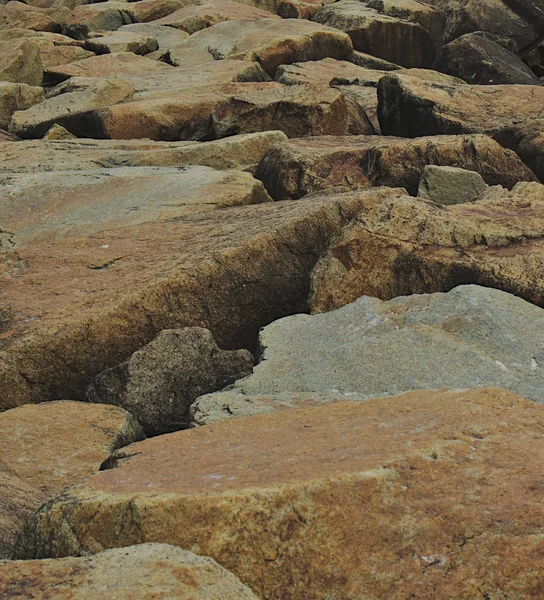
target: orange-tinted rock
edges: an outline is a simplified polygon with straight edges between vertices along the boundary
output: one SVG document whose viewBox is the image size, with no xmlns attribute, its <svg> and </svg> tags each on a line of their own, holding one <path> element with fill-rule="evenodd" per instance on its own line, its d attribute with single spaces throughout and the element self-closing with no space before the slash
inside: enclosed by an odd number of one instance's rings
<svg viewBox="0 0 544 600">
<path fill-rule="evenodd" d="M 506 595 L 515 600 L 540 597 L 543 569 L 541 525 L 544 514 L 540 477 L 544 448 L 541 424 L 544 408 L 503 390 L 484 389 L 461 392 L 414 392 L 401 396 L 358 403 L 339 403 L 273 415 L 234 420 L 144 441 L 118 453 L 117 468 L 99 473 L 42 508 L 18 543 L 18 557 L 62 556 L 151 541 L 163 541 L 209 555 L 240 578 L 261 597 L 273 599 L 342 599 L 415 597 L 427 600 Z"/>
<path fill-rule="evenodd" d="M 533 170 L 540 180 L 544 182 L 544 119 L 534 121 L 530 121 L 525 124 L 518 125 L 516 124 L 499 131 L 495 134 L 495 138 L 505 147 L 513 149 L 532 170 Z"/>
<path fill-rule="evenodd" d="M 461 284 L 473 283 L 510 292 L 540 306 L 544 306 L 544 186 L 536 183 L 520 183 L 510 192 L 500 187 L 489 188 L 476 202 L 451 206 L 441 206 L 418 198 L 404 197 L 368 203 L 351 226 L 347 227 L 317 264 L 313 275 L 311 304 L 313 312 L 322 312 L 341 307 L 364 295 L 386 299 L 403 295 L 447 291 Z"/>
<path fill-rule="evenodd" d="M 27 5 L 17 1 L 10 1 L 4 5 L 0 5 L 0 31 L 10 30 L 15 28 L 49 32 L 61 32 L 63 26 L 67 18 L 70 14 L 70 10 L 65 8 L 42 9 Z"/>
<path fill-rule="evenodd" d="M 44 95 L 41 87 L 9 82 L 0 82 L 0 128 L 8 129 L 12 115 L 17 111 L 23 110 L 43 101 Z"/>
</svg>

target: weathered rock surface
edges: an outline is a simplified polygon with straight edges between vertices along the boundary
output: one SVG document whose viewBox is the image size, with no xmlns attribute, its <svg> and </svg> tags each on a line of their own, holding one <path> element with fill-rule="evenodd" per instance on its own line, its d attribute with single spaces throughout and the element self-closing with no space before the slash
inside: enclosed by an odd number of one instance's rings
<svg viewBox="0 0 544 600">
<path fill-rule="evenodd" d="M 67 401 L 58 401 L 20 407 L 0 413 L 0 451 L 3 463 L 23 480 L 38 490 L 47 498 L 59 493 L 65 487 L 77 483 L 99 470 L 101 464 L 117 449 L 145 438 L 144 432 L 132 415 L 121 408 L 106 405 Z"/>
<path fill-rule="evenodd" d="M 158 167 L 171 167 L 191 165 L 202 165 L 217 169 L 237 169 L 254 171 L 259 161 L 273 144 L 285 141 L 287 136 L 279 131 L 269 131 L 230 137 L 205 143 L 193 142 L 153 142 L 149 140 L 130 140 L 126 141 L 106 140 L 85 140 L 54 142 L 45 142 L 40 140 L 24 141 L 14 146 L 0 145 L 0 173 L 27 173 L 45 171 L 87 170 L 102 168 L 133 167 L 151 166 Z"/>
<path fill-rule="evenodd" d="M 471 133 L 475 132 L 492 134 L 505 127 L 544 117 L 544 86 L 518 85 L 499 86 L 491 85 L 482 86 L 468 85 L 445 85 L 437 83 L 429 83 L 417 78 L 389 73 L 381 79 L 378 85 L 379 109 L 380 124 L 384 135 L 396 135 L 408 137 L 427 135 Z"/>
<path fill-rule="evenodd" d="M 0 30 L 23 29 L 48 32 L 60 32 L 67 17 L 71 14 L 69 9 L 59 7 L 46 10 L 30 6 L 17 1 L 11 1 L 4 5 L 0 5 Z"/>
<path fill-rule="evenodd" d="M 186 32 L 174 29 L 173 27 L 151 23 L 137 23 L 125 25 L 119 28 L 118 32 L 130 32 L 141 33 L 155 38 L 158 44 L 159 51 L 166 53 L 171 47 L 180 43 L 186 40 L 188 36 Z"/>
<path fill-rule="evenodd" d="M 74 198 L 73 211 L 57 200 L 57 211 L 74 220 L 79 213 L 81 226 L 71 235 L 53 234 L 38 243 L 19 241 L 17 229 L 3 237 L 1 276 L 3 310 L 1 314 L 0 401 L 1 409 L 58 398 L 82 399 L 87 384 L 99 373 L 120 363 L 164 329 L 198 326 L 210 329 L 221 349 L 253 348 L 259 328 L 277 318 L 306 310 L 311 271 L 320 255 L 340 231 L 373 196 L 399 195 L 391 190 L 374 190 L 338 196 L 205 211 L 192 214 L 171 212 L 171 219 L 114 227 L 107 220 L 102 228 L 95 220 L 98 211 L 91 211 L 86 221 Z M 111 194 L 117 195 L 113 181 L 104 197 L 112 212 Z M 137 200 L 141 187 L 132 177 L 133 194 Z M 90 193 L 80 186 L 86 204 Z M 122 217 L 136 219 L 137 210 Z M 215 198 L 212 189 L 206 197 Z M 29 181 L 28 174 L 18 181 Z"/>
<path fill-rule="evenodd" d="M 487 185 L 479 173 L 472 171 L 455 167 L 429 165 L 425 167 L 418 189 L 418 197 L 428 199 L 438 204 L 445 205 L 457 204 L 470 202 L 476 199 L 487 189 Z"/>
<path fill-rule="evenodd" d="M 112 78 L 108 79 L 98 79 L 82 90 L 60 94 L 52 97 L 23 111 L 18 111 L 13 114 L 9 129 L 21 138 L 41 137 L 54 124 L 58 122 L 62 124 L 64 119 L 74 120 L 75 116 L 85 113 L 90 110 L 121 102 L 131 97 L 134 93 L 134 89 L 130 83 L 120 78 Z"/>
<path fill-rule="evenodd" d="M 43 66 L 41 59 L 39 46 L 30 40 L 24 39 L 7 42 L 0 42 L 0 56 L 2 56 L 2 61 L 0 64 L 0 81 L 4 81 L 27 84 L 31 86 L 42 86 Z"/>
<path fill-rule="evenodd" d="M 317 265 L 313 276 L 312 309 L 319 312 L 339 307 L 363 295 L 368 295 L 386 299 L 399 295 L 446 291 L 459 284 L 474 283 L 507 291 L 544 307 L 543 250 L 544 186 L 536 183 L 520 183 L 510 192 L 500 187 L 490 188 L 475 202 L 444 207 L 420 199 L 407 197 L 367 204 L 351 227 L 346 228 Z"/>
<path fill-rule="evenodd" d="M 539 478 L 543 449 L 541 421 L 544 408 L 505 391 L 487 389 L 461 392 L 417 392 L 402 397 L 337 404 L 275 415 L 240 419 L 143 441 L 120 453 L 116 469 L 101 472 L 42 509 L 18 545 L 18 556 L 60 556 L 153 540 L 179 545 L 209 555 L 251 587 L 258 596 L 267 598 L 318 599 L 325 593 L 332 599 L 386 598 L 401 594 L 405 597 L 445 598 L 507 595 L 518 599 L 537 596 L 541 569 L 540 536 L 543 513 Z"/>
<path fill-rule="evenodd" d="M 15 600 L 26 598 L 49 598 L 57 600 L 67 600 L 73 596 L 75 590 L 79 600 L 93 600 L 106 594 L 119 600 L 137 597 L 142 600 L 149 600 L 159 597 L 170 600 L 256 600 L 256 596 L 233 575 L 209 558 L 196 555 L 186 550 L 165 544 L 141 544 L 131 547 L 109 550 L 94 556 L 42 561 L 13 561 L 0 563 L 0 594 Z"/>
<path fill-rule="evenodd" d="M 112 2 L 108 1 L 77 6 L 72 12 L 66 23 L 66 30 L 69 36 L 78 39 L 82 40 L 86 39 L 91 32 L 103 30 L 108 31 L 115 31 L 124 25 L 136 22 L 138 22 L 130 3 L 120 2 Z"/>
<path fill-rule="evenodd" d="M 25 524 L 46 499 L 42 493 L 28 482 L 23 480 L 0 460 L 0 559 L 10 558 L 17 539 Z"/>
<path fill-rule="evenodd" d="M 7 82 L 0 82 L 0 128 L 8 129 L 11 118 L 14 112 L 27 109 L 36 104 L 43 101 L 43 89 L 40 87 L 23 84 Z"/>
<path fill-rule="evenodd" d="M 505 147 L 513 149 L 534 172 L 543 183 L 544 181 L 544 119 L 529 122 L 519 125 L 514 124 L 499 131 L 495 134 L 495 138 Z"/>
<path fill-rule="evenodd" d="M 126 31 L 117 31 L 108 35 L 102 35 L 93 37 L 85 42 L 84 47 L 98 55 L 119 52 L 130 52 L 139 55 L 144 55 L 158 50 L 158 44 L 155 38 L 141 33 Z"/>
<path fill-rule="evenodd" d="M 253 364 L 253 356 L 246 350 L 224 351 L 219 348 L 208 330 L 201 328 L 187 328 L 176 330 L 164 330 L 151 342 L 133 354 L 127 361 L 100 374 L 91 383 L 86 393 L 87 401 L 121 406 L 135 416 L 144 428 L 147 434 L 156 435 L 187 428 L 189 409 L 198 396 L 220 389 L 251 373 Z"/>
<path fill-rule="evenodd" d="M 228 407 L 233 393 L 248 396 L 314 392 L 339 398 L 353 394 L 357 399 L 386 396 L 416 389 L 436 389 L 442 387 L 457 389 L 491 386 L 507 389 L 535 401 L 544 403 L 544 394 L 539 383 L 544 369 L 542 349 L 543 333 L 534 325 L 543 321 L 544 310 L 505 292 L 476 286 L 460 286 L 445 294 L 416 295 L 395 298 L 387 302 L 365 296 L 339 310 L 319 315 L 297 315 L 272 323 L 261 332 L 260 343 L 265 353 L 251 376 L 239 381 L 226 391 L 208 395 L 209 405 Z M 199 400 L 194 407 L 194 414 L 199 412 Z"/>
<path fill-rule="evenodd" d="M 488 184 L 512 187 L 519 181 L 535 181 L 535 176 L 512 151 L 504 150 L 498 143 L 484 135 L 465 135 L 461 136 L 433 136 L 411 139 L 376 136 L 349 136 L 338 137 L 326 136 L 315 138 L 289 140 L 274 145 L 263 157 L 257 168 L 256 175 L 263 183 L 274 200 L 287 199 L 297 199 L 306 195 L 331 188 L 346 189 L 363 189 L 376 186 L 404 187 L 410 194 L 416 195 L 421 177 L 426 166 L 431 164 L 453 166 L 478 172 Z"/>
<path fill-rule="evenodd" d="M 349 36 L 333 28 L 298 19 L 284 19 L 280 20 L 271 18 L 251 21 L 226 21 L 194 34 L 185 42 L 171 49 L 169 56 L 171 62 L 176 66 L 187 66 L 215 60 L 232 59 L 257 61 L 272 78 L 279 65 L 292 63 L 304 60 L 319 60 L 330 56 L 339 60 L 349 60 L 352 56 L 353 48 Z"/>
<path fill-rule="evenodd" d="M 417 23 L 403 20 L 382 13 L 378 10 L 355 0 L 341 0 L 320 9 L 312 19 L 318 23 L 339 29 L 350 36 L 355 50 L 365 52 L 405 67 L 430 67 L 436 55 L 433 40 L 429 32 Z"/>
<path fill-rule="evenodd" d="M 462 79 L 471 84 L 495 85 L 500 84 L 521 84 L 534 85 L 540 83 L 529 67 L 515 54 L 484 36 L 472 34 L 466 34 L 442 47 L 433 66 L 437 70 Z"/>
</svg>

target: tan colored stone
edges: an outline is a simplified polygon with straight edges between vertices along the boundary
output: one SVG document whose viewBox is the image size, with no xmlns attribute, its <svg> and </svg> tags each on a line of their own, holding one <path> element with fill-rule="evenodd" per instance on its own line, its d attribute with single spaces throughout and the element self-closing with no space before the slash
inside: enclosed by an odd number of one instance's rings
<svg viewBox="0 0 544 600">
<path fill-rule="evenodd" d="M 494 136 L 502 145 L 515 151 L 529 167 L 533 170 L 540 180 L 544 182 L 544 119 L 532 121 L 520 125 L 514 124 L 499 131 Z"/>
<path fill-rule="evenodd" d="M 544 306 L 544 185 L 536 183 L 520 183 L 510 192 L 500 187 L 489 188 L 476 202 L 445 207 L 420 199 L 407 196 L 391 201 L 368 203 L 351 226 L 346 228 L 317 264 L 312 277 L 311 306 L 313 312 L 323 312 L 341 307 L 364 295 L 387 299 L 403 295 L 447 291 L 460 284 L 473 283 L 510 292 L 539 306 Z"/>
<path fill-rule="evenodd" d="M 381 79 L 378 85 L 380 123 L 384 134 L 411 137 L 426 135 L 472 133 L 484 133 L 493 134 L 502 128 L 540 118 L 544 118 L 544 86 L 518 85 L 497 86 L 493 85 L 446 85 L 439 83 L 428 83 L 418 78 L 393 74 L 388 74 Z"/>
<path fill-rule="evenodd" d="M 21 600 L 31 598 L 47 598 L 57 600 L 71 600 L 76 593 L 78 600 L 94 600 L 105 595 L 116 600 L 135 598 L 142 600 L 152 600 L 158 598 L 165 600 L 257 600 L 256 596 L 233 575 L 209 558 L 196 555 L 180 548 L 164 544 L 142 544 L 131 547 L 107 551 L 94 556 L 42 561 L 20 561 L 0 562 L 0 594 L 13 600 Z"/>
<path fill-rule="evenodd" d="M 0 5 L 0 30 L 25 29 L 39 31 L 60 33 L 67 17 L 70 15 L 70 10 L 61 8 L 55 9 L 42 9 L 30 6 L 21 2 L 11 1 L 4 5 Z"/>
<path fill-rule="evenodd" d="M 0 81 L 6 81 L 16 83 L 23 83 L 32 86 L 42 86 L 43 68 L 41 59 L 39 46 L 30 40 L 25 39 L 6 42 L 0 42 L 0 56 L 2 56 L 2 62 L 0 65 Z"/>
<path fill-rule="evenodd" d="M 118 141 L 114 140 L 84 140 L 55 142 L 25 141 L 15 146 L 0 146 L 0 173 L 76 170 L 84 170 L 104 168 L 150 166 L 159 167 L 173 167 L 187 165 L 201 165 L 219 169 L 236 169 L 253 171 L 262 157 L 272 145 L 286 140 L 286 135 L 278 131 L 268 131 L 225 138 L 221 140 L 203 143 L 195 142 L 154 142 L 147 140 Z M 43 138 L 49 139 L 61 129 L 63 137 L 71 134 L 55 124 Z"/>
<path fill-rule="evenodd" d="M 75 197 L 73 212 L 65 211 L 73 222 L 78 215 L 81 225 L 74 235 L 51 235 L 38 243 L 19 241 L 17 231 L 3 236 L 0 281 L 3 311 L 0 315 L 0 410 L 56 398 L 82 399 L 87 384 L 99 373 L 121 362 L 163 330 L 197 325 L 210 330 L 221 349 L 253 348 L 259 328 L 277 318 L 306 310 L 310 273 L 320 253 L 368 201 L 369 195 L 393 193 L 385 189 L 320 199 L 229 208 L 176 216 L 163 220 L 111 228 L 94 222 L 96 212 L 89 213 L 89 230 L 84 230 L 84 210 L 78 211 Z M 57 190 L 63 174 L 51 187 L 51 198 L 57 198 L 57 212 L 64 208 Z M 103 197 L 110 213 L 114 210 L 110 191 Z M 87 203 L 90 194 L 80 190 Z M 17 182 L 29 182 L 28 174 Z M 135 194 L 139 185 L 132 180 Z M 37 186 L 31 197 L 36 201 Z"/>
<path fill-rule="evenodd" d="M 297 19 L 287 19 L 279 20 L 271 18 L 252 21 L 228 21 L 219 23 L 208 29 L 195 33 L 185 42 L 171 49 L 169 55 L 172 64 L 179 66 L 188 66 L 220 59 L 230 59 L 247 60 L 259 62 L 266 72 L 273 77 L 278 65 L 288 64 L 302 60 L 317 60 L 328 57 L 344 60 L 351 59 L 353 49 L 349 36 L 333 28 Z"/>
<path fill-rule="evenodd" d="M 110 31 L 114 31 L 118 29 L 123 25 L 132 23 L 137 21 L 132 11 L 131 4 L 123 2 L 111 2 L 110 1 L 77 6 L 72 12 L 66 23 L 66 30 L 70 37 L 83 40 L 93 31 L 105 30 Z"/>
<path fill-rule="evenodd" d="M 235 0 L 201 0 L 199 3 L 183 7 L 165 17 L 153 22 L 160 25 L 167 25 L 184 31 L 191 34 L 221 22 L 231 20 L 256 20 L 266 18 L 278 19 L 281 18 L 267 11 L 250 4 L 243 3 Z"/>
<path fill-rule="evenodd" d="M 57 124 L 56 124 L 51 127 L 43 137 L 44 140 L 67 140 L 78 139 L 63 127 Z"/>
<path fill-rule="evenodd" d="M 17 137 L 7 131 L 0 129 L 0 143 L 8 142 L 13 141 L 17 141 L 18 139 Z"/>
<path fill-rule="evenodd" d="M 465 135 L 461 136 L 431 136 L 412 139 L 377 136 L 349 136 L 338 137 L 328 136 L 284 141 L 272 147 L 261 160 L 256 173 L 274 199 L 295 199 L 330 188 L 349 189 L 362 189 L 378 186 L 403 187 L 412 195 L 416 195 L 420 179 L 426 165 L 432 164 L 457 167 L 479 172 L 489 185 L 503 185 L 511 189 L 518 181 L 535 181 L 536 177 L 522 162 L 514 152 L 504 149 L 496 142 L 484 135 Z"/>
<path fill-rule="evenodd" d="M 343 599 L 415 597 L 425 600 L 507 596 L 513 600 L 541 597 L 543 511 L 539 481 L 544 445 L 541 423 L 544 408 L 503 390 L 484 389 L 461 392 L 414 392 L 401 396 L 356 403 L 341 403 L 225 422 L 144 441 L 117 453 L 116 468 L 97 474 L 42 509 L 28 526 L 17 547 L 18 557 L 62 556 L 151 541 L 163 541 L 209 555 L 240 578 L 261 597 L 273 599 Z"/>
<path fill-rule="evenodd" d="M 139 55 L 144 55 L 158 50 L 158 44 L 155 38 L 142 34 L 125 31 L 121 32 L 117 31 L 107 35 L 96 35 L 86 41 L 84 47 L 89 50 L 99 55 L 120 52 L 130 52 Z"/>
<path fill-rule="evenodd" d="M 25 110 L 38 103 L 43 101 L 43 88 L 35 86 L 29 86 L 25 84 L 6 82 L 0 82 L 0 128 L 4 129 L 8 129 L 12 116 L 16 111 Z"/>
<path fill-rule="evenodd" d="M 39 38 L 32 38 L 32 40 L 39 45 L 41 58 L 44 69 L 51 68 L 79 61 L 94 56 L 93 52 L 88 51 L 83 48 L 73 45 L 57 45 L 53 42 L 48 40 L 43 40 Z"/>
</svg>

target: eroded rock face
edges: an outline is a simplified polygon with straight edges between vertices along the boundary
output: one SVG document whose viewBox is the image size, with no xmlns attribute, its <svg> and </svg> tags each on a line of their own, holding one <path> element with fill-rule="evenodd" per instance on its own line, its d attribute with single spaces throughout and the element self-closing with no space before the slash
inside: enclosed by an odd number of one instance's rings
<svg viewBox="0 0 544 600">
<path fill-rule="evenodd" d="M 18 556 L 62 556 L 152 540 L 179 545 L 209 555 L 240 578 L 262 598 L 321 599 L 324 592 L 332 598 L 390 597 L 396 593 L 427 598 L 502 594 L 521 599 L 535 594 L 540 580 L 532 574 L 543 569 L 539 551 L 542 510 L 540 488 L 534 484 L 541 470 L 543 446 L 541 424 L 543 408 L 505 391 L 484 389 L 464 392 L 417 392 L 404 396 L 358 403 L 343 403 L 273 415 L 236 420 L 155 438 L 132 446 L 119 456 L 117 468 L 99 473 L 41 510 L 18 545 Z M 127 525 L 115 532 L 119 518 Z"/>
<path fill-rule="evenodd" d="M 421 177 L 426 166 L 431 164 L 453 166 L 478 172 L 488 184 L 512 187 L 520 180 L 535 181 L 535 176 L 512 151 L 506 150 L 487 136 L 480 135 L 434 136 L 411 139 L 378 136 L 324 137 L 289 140 L 275 145 L 264 155 L 256 171 L 256 176 L 261 179 L 273 199 L 297 199 L 306 195 L 331 188 L 344 189 L 357 189 L 378 186 L 403 187 L 411 194 L 416 195 Z"/>
<path fill-rule="evenodd" d="M 544 119 L 532 121 L 519 125 L 515 124 L 498 131 L 495 135 L 496 139 L 504 146 L 513 149 L 534 172 L 538 176 L 540 180 L 544 182 Z"/>
<path fill-rule="evenodd" d="M 93 600 L 103 595 L 105 590 L 119 598 L 135 596 L 144 600 L 150 600 L 158 595 L 164 598 L 174 598 L 182 600 L 257 600 L 251 590 L 213 560 L 170 545 L 149 543 L 120 549 L 109 550 L 94 556 L 48 561 L 0 562 L 0 594 L 16 599 L 51 596 L 52 589 L 55 599 L 68 598 L 76 591 L 80 600 Z"/>
<path fill-rule="evenodd" d="M 154 340 L 135 353 L 125 362 L 98 375 L 87 389 L 86 398 L 91 402 L 121 406 L 135 416 L 148 434 L 156 435 L 182 429 L 187 426 L 189 408 L 196 398 L 202 394 L 220 389 L 251 372 L 253 364 L 253 356 L 247 350 L 227 351 L 220 350 L 209 331 L 201 327 L 162 331 Z"/>
<path fill-rule="evenodd" d="M 0 128 L 7 129 L 11 120 L 12 115 L 17 111 L 23 110 L 27 109 L 36 104 L 43 101 L 43 89 L 40 87 L 23 84 L 7 82 L 0 82 Z"/>
<path fill-rule="evenodd" d="M 378 85 L 379 111 L 380 122 L 383 134 L 410 137 L 426 135 L 470 133 L 496 133 L 502 128 L 544 117 L 544 86 L 518 85 L 501 86 L 445 85 L 438 83 L 429 83 L 417 78 L 393 74 L 383 76 Z"/>
<path fill-rule="evenodd" d="M 5 81 L 16 83 L 26 84 L 30 86 L 42 86 L 43 66 L 41 59 L 39 46 L 30 40 L 24 39 L 5 42 L 0 42 L 0 54 L 2 57 L 2 63 L 0 63 L 0 81 Z"/>
<path fill-rule="evenodd" d="M 366 206 L 352 226 L 346 228 L 316 267 L 313 277 L 312 309 L 318 312 L 338 308 L 364 294 L 386 299 L 399 295 L 446 291 L 459 284 L 475 283 L 508 291 L 544 307 L 543 253 L 542 220 L 544 216 L 544 186 L 536 183 L 520 183 L 510 192 L 500 187 L 489 188 L 476 202 L 445 207 L 409 196 Z"/>
<path fill-rule="evenodd" d="M 99 55 L 117 52 L 130 52 L 139 55 L 145 55 L 158 50 L 158 44 L 155 38 L 141 33 L 126 31 L 118 31 L 107 35 L 99 35 L 93 37 L 85 42 L 85 48 Z"/>
</svg>

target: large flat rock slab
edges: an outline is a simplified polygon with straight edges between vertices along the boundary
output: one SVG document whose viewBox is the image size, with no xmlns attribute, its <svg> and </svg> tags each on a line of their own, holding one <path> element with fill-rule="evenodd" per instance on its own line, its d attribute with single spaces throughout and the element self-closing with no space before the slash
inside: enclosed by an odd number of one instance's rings
<svg viewBox="0 0 544 600">
<path fill-rule="evenodd" d="M 105 593 L 119 600 L 125 600 L 136 597 L 143 600 L 150 600 L 159 597 L 169 600 L 257 600 L 252 591 L 210 558 L 198 556 L 188 551 L 165 544 L 142 544 L 131 547 L 111 550 L 90 557 L 40 561 L 12 561 L 0 562 L 0 594 L 15 600 L 31 598 L 49 598 L 53 600 L 67 600 L 74 597 L 74 589 L 79 600 L 94 600 Z"/>
<path fill-rule="evenodd" d="M 240 419 L 147 440 L 118 453 L 117 468 L 101 472 L 41 509 L 18 544 L 18 557 L 66 556 L 150 541 L 171 543 L 213 557 L 262 598 L 355 600 L 366 597 L 472 598 L 480 594 L 518 598 L 538 598 L 539 573 L 544 569 L 541 551 L 542 495 L 540 476 L 544 445 L 541 422 L 544 408 L 505 391 L 483 389 L 463 392 L 415 392 L 401 397 L 331 405 L 268 416 Z"/>
<path fill-rule="evenodd" d="M 53 234 L 37 243 L 17 243 L 17 234 L 2 233 L 0 376 L 0 406 L 5 409 L 24 404 L 64 398 L 83 399 L 85 389 L 95 375 L 123 361 L 163 330 L 196 325 L 210 329 L 221 349 L 253 348 L 259 328 L 279 317 L 307 310 L 310 274 L 320 254 L 373 195 L 400 197 L 401 191 L 383 189 L 302 201 L 217 209 L 188 214 L 181 210 L 161 220 L 137 223 L 130 214 L 125 226 L 120 218 L 117 225 L 107 224 L 102 228 L 89 222 L 90 231 L 80 230 L 69 236 Z M 56 210 L 63 212 L 64 202 L 59 202 Z"/>
<path fill-rule="evenodd" d="M 447 291 L 460 284 L 478 284 L 507 291 L 540 306 L 544 306 L 543 251 L 544 186 L 537 183 L 519 183 L 510 192 L 500 187 L 489 188 L 474 202 L 449 206 L 441 206 L 429 201 L 406 197 L 393 203 L 367 204 L 355 222 L 342 234 L 322 257 L 313 275 L 312 308 L 316 313 L 337 308 L 363 295 L 387 299 L 400 295 Z"/>
</svg>

